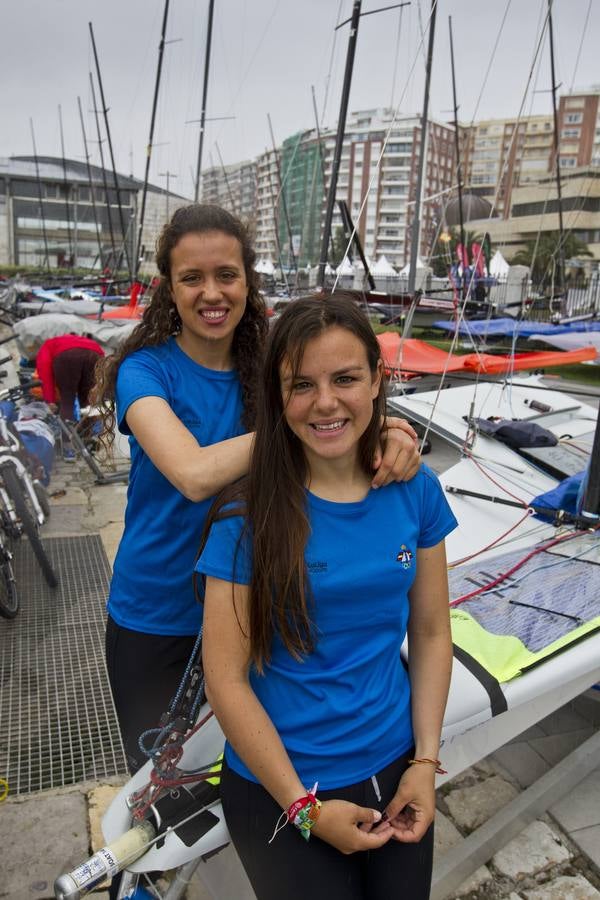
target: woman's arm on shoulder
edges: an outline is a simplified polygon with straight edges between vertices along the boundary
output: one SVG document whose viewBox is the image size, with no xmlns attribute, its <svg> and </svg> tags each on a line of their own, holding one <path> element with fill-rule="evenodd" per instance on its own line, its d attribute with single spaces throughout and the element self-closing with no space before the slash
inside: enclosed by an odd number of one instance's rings
<svg viewBox="0 0 600 900">
<path fill-rule="evenodd" d="M 167 479 L 188 499 L 198 502 L 212 496 L 247 472 L 253 441 L 253 434 L 241 435 L 203 448 L 175 414 L 167 402 L 160 397 L 146 396 L 134 401 L 126 411 L 127 425 L 146 454 Z"/>
</svg>

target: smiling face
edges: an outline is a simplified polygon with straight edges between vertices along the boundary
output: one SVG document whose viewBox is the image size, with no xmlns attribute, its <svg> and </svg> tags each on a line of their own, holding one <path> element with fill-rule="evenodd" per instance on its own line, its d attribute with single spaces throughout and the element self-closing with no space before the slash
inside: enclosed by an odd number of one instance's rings
<svg viewBox="0 0 600 900">
<path fill-rule="evenodd" d="M 212 360 L 218 355 L 226 365 L 230 360 L 230 352 L 235 330 L 245 311 L 248 290 L 241 246 L 236 238 L 221 231 L 189 232 L 177 242 L 170 255 L 170 280 L 172 300 L 181 318 L 181 331 L 179 342 L 183 350 L 200 362 L 206 354 Z"/>
<path fill-rule="evenodd" d="M 321 465 L 325 461 L 355 465 L 357 461 L 359 441 L 373 417 L 373 401 L 377 398 L 382 376 L 381 361 L 374 373 L 369 367 L 366 348 L 360 339 L 343 327 L 333 325 L 307 343 L 295 374 L 289 359 L 285 359 L 280 369 L 280 377 L 285 418 L 288 426 L 301 442 L 310 468 Z"/>
</svg>

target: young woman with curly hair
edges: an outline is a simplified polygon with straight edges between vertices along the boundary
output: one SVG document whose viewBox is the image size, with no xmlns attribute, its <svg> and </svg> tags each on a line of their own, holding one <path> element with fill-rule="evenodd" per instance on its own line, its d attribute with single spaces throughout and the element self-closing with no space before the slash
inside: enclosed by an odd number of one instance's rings
<svg viewBox="0 0 600 900">
<path fill-rule="evenodd" d="M 255 255 L 246 229 L 239 220 L 220 207 L 194 204 L 177 210 L 159 238 L 156 259 L 161 281 L 140 323 L 118 353 L 104 361 L 97 386 L 96 400 L 102 405 L 107 433 L 116 425 L 130 440 L 131 464 L 124 532 L 116 557 L 109 598 L 106 649 L 108 671 L 129 765 L 134 772 L 146 761 L 138 746 L 139 734 L 155 725 L 177 690 L 201 623 L 201 610 L 194 597 L 192 575 L 200 536 L 214 494 L 246 473 L 252 448 L 258 372 L 261 364 L 267 321 L 254 267 Z M 397 420 L 393 434 L 388 430 L 384 455 L 378 454 L 376 482 L 412 476 L 419 465 L 412 439 Z"/>
</svg>

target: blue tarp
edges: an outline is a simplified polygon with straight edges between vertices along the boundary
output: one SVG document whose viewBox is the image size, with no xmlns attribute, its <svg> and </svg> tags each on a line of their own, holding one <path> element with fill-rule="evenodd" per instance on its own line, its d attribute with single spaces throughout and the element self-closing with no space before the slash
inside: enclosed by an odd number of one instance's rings
<svg viewBox="0 0 600 900">
<path fill-rule="evenodd" d="M 531 502 L 530 506 L 544 508 L 558 511 L 562 510 L 575 515 L 581 512 L 586 481 L 587 469 L 582 471 L 563 480 L 553 489 L 537 496 Z M 553 517 L 539 514 L 540 518 L 552 521 Z"/>
<path fill-rule="evenodd" d="M 544 335 L 581 332 L 593 332 L 600 331 L 600 322 L 595 321 L 583 322 L 576 322 L 560 325 L 556 325 L 548 322 L 520 321 L 508 317 L 486 320 L 462 321 L 458 329 L 460 335 L 470 334 L 481 337 L 492 336 L 512 336 L 515 332 L 518 336 L 527 337 L 534 334 Z M 432 326 L 452 333 L 456 330 L 455 323 L 446 321 L 435 321 Z"/>
</svg>

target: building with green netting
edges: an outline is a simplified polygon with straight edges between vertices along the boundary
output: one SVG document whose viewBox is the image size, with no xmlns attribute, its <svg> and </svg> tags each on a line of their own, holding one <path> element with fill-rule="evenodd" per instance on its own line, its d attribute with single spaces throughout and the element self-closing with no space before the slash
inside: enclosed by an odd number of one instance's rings
<svg viewBox="0 0 600 900">
<path fill-rule="evenodd" d="M 323 176 L 319 146 L 315 129 L 296 133 L 284 141 L 281 148 L 280 166 L 282 187 L 277 208 L 277 225 L 283 261 L 290 269 L 316 264 L 319 258 L 321 218 L 324 200 Z"/>
</svg>

